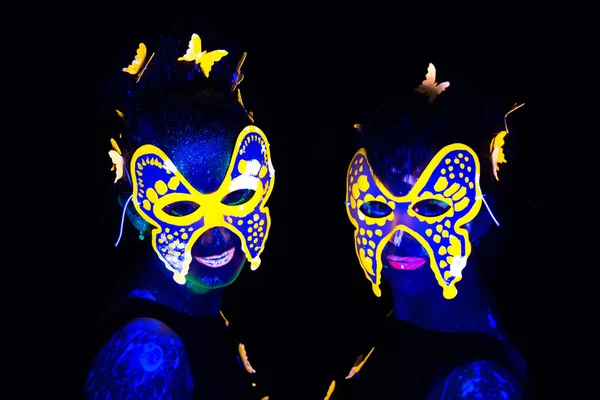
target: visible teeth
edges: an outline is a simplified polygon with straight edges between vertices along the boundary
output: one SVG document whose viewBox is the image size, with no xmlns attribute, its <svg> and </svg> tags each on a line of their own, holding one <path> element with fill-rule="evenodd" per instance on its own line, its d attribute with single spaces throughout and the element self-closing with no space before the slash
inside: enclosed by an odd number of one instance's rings
<svg viewBox="0 0 600 400">
<path fill-rule="evenodd" d="M 233 255 L 235 248 L 233 248 L 220 255 L 205 257 L 204 258 L 200 257 L 194 257 L 197 261 L 201 263 L 210 267 L 219 267 L 223 265 L 228 263 L 231 259 Z"/>
<path fill-rule="evenodd" d="M 205 259 L 204 261 L 209 264 L 213 266 L 219 266 L 223 264 L 223 259 Z"/>
</svg>

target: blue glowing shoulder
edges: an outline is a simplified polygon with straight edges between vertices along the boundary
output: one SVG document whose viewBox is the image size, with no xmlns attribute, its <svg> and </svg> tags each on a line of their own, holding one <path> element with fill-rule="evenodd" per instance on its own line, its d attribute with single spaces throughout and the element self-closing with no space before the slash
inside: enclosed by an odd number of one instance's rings
<svg viewBox="0 0 600 400">
<path fill-rule="evenodd" d="M 515 376 L 505 369 L 493 362 L 489 361 L 475 361 L 468 364 L 455 368 L 448 376 L 444 382 L 442 394 L 440 398 L 443 400 L 460 399 L 474 399 L 483 400 L 488 399 L 511 400 L 520 400 L 524 399 L 523 389 Z"/>
<path fill-rule="evenodd" d="M 133 320 L 117 331 L 101 349 L 93 360 L 86 383 L 86 397 L 93 399 L 119 398 L 138 399 L 171 398 L 192 399 L 193 384 L 187 356 L 182 342 L 175 332 L 159 320 L 148 318 L 141 318 Z"/>
</svg>

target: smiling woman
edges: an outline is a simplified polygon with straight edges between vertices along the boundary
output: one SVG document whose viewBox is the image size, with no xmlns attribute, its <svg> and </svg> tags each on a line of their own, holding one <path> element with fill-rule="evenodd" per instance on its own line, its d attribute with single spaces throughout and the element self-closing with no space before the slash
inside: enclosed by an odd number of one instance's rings
<svg viewBox="0 0 600 400">
<path fill-rule="evenodd" d="M 191 39 L 163 37 L 153 42 L 140 43 L 133 61 L 109 85 L 112 89 L 106 101 L 116 112 L 113 117 L 120 119 L 122 134 L 114 134 L 110 155 L 116 170 L 114 189 L 127 217 L 147 244 L 148 257 L 140 257 L 137 277 L 124 298 L 115 300 L 116 308 L 100 325 L 105 339 L 91 365 L 85 391 L 90 398 L 126 397 L 131 398 L 247 398 L 254 389 L 249 380 L 249 372 L 239 357 L 238 346 L 228 321 L 223 321 L 220 309 L 223 288 L 235 282 L 247 259 L 253 271 L 259 267 L 271 223 L 267 202 L 273 189 L 275 179 L 268 139 L 241 103 L 239 84 L 242 79 L 241 66 L 247 55 L 209 37 L 192 34 Z"/>
<path fill-rule="evenodd" d="M 493 316 L 493 303 L 477 273 L 475 250 L 478 242 L 492 224 L 493 217 L 484 206 L 483 189 L 487 189 L 494 175 L 489 160 L 489 143 L 503 127 L 503 116 L 510 108 L 510 103 L 503 107 L 480 97 L 466 85 L 456 80 L 435 86 L 435 67 L 430 63 L 425 81 L 420 86 L 417 79 L 407 95 L 381 105 L 379 110 L 356 127 L 359 147 L 348 167 L 346 178 L 346 210 L 354 231 L 354 246 L 359 264 L 375 296 L 392 296 L 394 309 L 382 332 L 366 348 L 376 348 L 369 353 L 369 361 L 346 378 L 353 381 L 348 385 L 341 385 L 336 398 L 370 399 L 409 398 L 430 399 L 481 398 L 523 399 L 526 379 L 524 363 Z M 352 378 L 359 370 L 361 376 Z"/>
</svg>

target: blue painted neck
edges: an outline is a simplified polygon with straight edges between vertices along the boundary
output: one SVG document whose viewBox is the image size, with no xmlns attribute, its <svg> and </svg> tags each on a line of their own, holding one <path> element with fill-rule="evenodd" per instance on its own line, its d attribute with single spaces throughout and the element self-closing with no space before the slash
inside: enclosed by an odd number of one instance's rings
<svg viewBox="0 0 600 400">
<path fill-rule="evenodd" d="M 172 275 L 156 257 L 151 257 L 152 262 L 148 262 L 145 266 L 135 289 L 131 294 L 132 296 L 144 298 L 154 301 L 174 309 L 195 317 L 209 316 L 219 314 L 221 306 L 223 292 L 223 288 L 213 289 L 207 289 L 203 291 L 193 290 L 187 285 L 180 285 L 172 279 Z"/>
<path fill-rule="evenodd" d="M 442 296 L 442 289 L 438 286 L 419 294 L 408 294 L 396 287 L 394 281 L 390 281 L 394 305 L 394 315 L 397 319 L 408 322 L 425 329 L 443 332 L 479 332 L 488 334 L 492 336 L 501 338 L 486 293 L 477 284 L 475 274 L 468 274 L 457 284 L 458 294 L 454 299 L 448 300 Z M 472 264 L 468 266 L 474 269 L 476 265 Z"/>
</svg>

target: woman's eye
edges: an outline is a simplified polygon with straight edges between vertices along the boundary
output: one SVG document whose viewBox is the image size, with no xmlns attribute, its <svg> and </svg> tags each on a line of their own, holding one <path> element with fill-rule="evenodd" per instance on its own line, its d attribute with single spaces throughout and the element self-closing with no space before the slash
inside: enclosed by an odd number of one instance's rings
<svg viewBox="0 0 600 400">
<path fill-rule="evenodd" d="M 224 204 L 230 206 L 235 206 L 243 204 L 249 201 L 254 195 L 255 191 L 251 189 L 240 189 L 232 192 L 226 195 L 220 202 Z"/>
<path fill-rule="evenodd" d="M 361 205 L 360 208 L 361 212 L 367 216 L 373 218 L 381 218 L 386 216 L 390 214 L 392 210 L 388 205 L 382 202 L 376 201 L 368 201 Z"/>
<path fill-rule="evenodd" d="M 197 210 L 200 206 L 196 203 L 188 201 L 179 201 L 166 205 L 162 210 L 167 214 L 172 216 L 181 217 L 186 216 L 192 213 Z"/>
<path fill-rule="evenodd" d="M 445 202 L 440 200 L 432 199 L 429 199 L 420 201 L 413 205 L 413 210 L 417 213 L 422 216 L 429 217 L 435 217 L 444 214 L 451 206 Z"/>
</svg>

